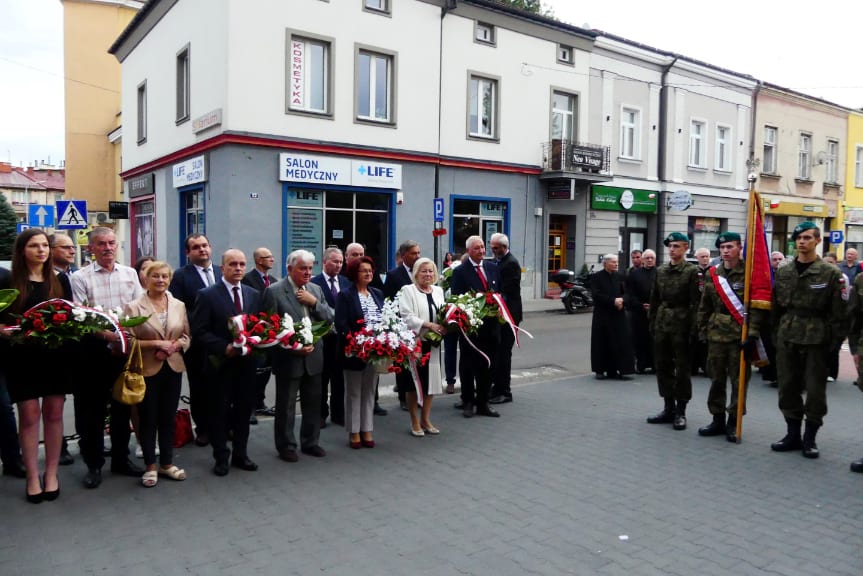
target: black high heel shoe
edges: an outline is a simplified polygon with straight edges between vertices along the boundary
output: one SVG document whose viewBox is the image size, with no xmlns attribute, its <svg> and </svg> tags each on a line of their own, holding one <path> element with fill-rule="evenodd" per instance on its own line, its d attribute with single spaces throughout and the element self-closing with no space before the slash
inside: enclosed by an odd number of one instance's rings
<svg viewBox="0 0 863 576">
<path fill-rule="evenodd" d="M 27 487 L 25 485 L 25 495 L 26 501 L 33 504 L 37 504 L 42 502 L 44 498 L 44 492 L 43 490 L 36 494 L 31 494 L 27 491 Z M 40 489 L 44 488 L 43 487 L 42 480 L 40 477 Z"/>
<path fill-rule="evenodd" d="M 60 493 L 60 484 L 59 477 L 57 477 L 57 486 L 56 490 L 52 491 L 43 490 L 41 495 L 41 499 L 47 501 L 55 501 L 59 497 Z M 45 477 L 43 473 L 42 480 L 42 484 L 44 488 L 45 484 Z"/>
</svg>

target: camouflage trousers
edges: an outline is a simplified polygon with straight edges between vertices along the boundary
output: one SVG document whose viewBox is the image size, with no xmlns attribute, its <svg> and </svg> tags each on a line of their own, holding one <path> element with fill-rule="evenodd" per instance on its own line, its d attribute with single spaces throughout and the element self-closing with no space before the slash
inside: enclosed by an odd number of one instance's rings
<svg viewBox="0 0 863 576">
<path fill-rule="evenodd" d="M 738 342 L 723 343 L 715 342 L 710 342 L 708 346 L 707 364 L 711 381 L 707 403 L 709 412 L 714 415 L 721 415 L 727 411 L 729 415 L 736 416 L 738 403 L 740 346 Z M 747 390 L 751 374 L 751 366 L 747 361 L 745 371 L 745 386 Z M 726 407 L 726 395 L 727 382 L 730 378 L 731 384 L 730 402 Z M 745 411 L 745 401 L 746 391 L 744 391 L 744 413 Z"/>
<path fill-rule="evenodd" d="M 691 370 L 690 339 L 688 331 L 682 330 L 677 332 L 657 332 L 654 336 L 654 358 L 657 381 L 660 396 L 665 399 L 688 402 L 692 395 Z"/>
<path fill-rule="evenodd" d="M 817 425 L 821 425 L 824 417 L 827 413 L 826 392 L 827 364 L 826 346 L 821 345 L 804 345 L 785 342 L 777 342 L 777 363 L 779 407 L 785 418 L 791 420 L 802 420 L 805 416 L 807 420 Z M 804 389 L 806 393 L 805 403 L 803 399 Z"/>
</svg>

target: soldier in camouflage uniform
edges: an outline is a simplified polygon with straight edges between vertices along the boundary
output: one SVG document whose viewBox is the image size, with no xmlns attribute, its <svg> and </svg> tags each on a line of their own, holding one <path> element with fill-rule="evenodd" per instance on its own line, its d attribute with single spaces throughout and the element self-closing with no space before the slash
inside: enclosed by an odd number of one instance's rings
<svg viewBox="0 0 863 576">
<path fill-rule="evenodd" d="M 772 450 L 782 452 L 798 450 L 807 458 L 817 458 L 819 454 L 815 439 L 827 409 L 826 399 L 827 351 L 845 338 L 842 329 L 847 307 L 841 296 L 844 283 L 840 270 L 818 258 L 816 249 L 821 240 L 820 230 L 814 223 L 806 221 L 796 226 L 791 234 L 797 250 L 795 261 L 775 271 L 773 321 L 776 330 L 777 362 L 779 394 L 779 405 L 787 424 L 787 435 L 771 445 Z M 804 415 L 806 419 L 805 432 L 801 439 L 801 429 Z M 806 395 L 805 403 L 802 396 L 805 389 Z"/>
<path fill-rule="evenodd" d="M 850 296 L 851 324 L 851 330 L 848 338 L 850 347 L 855 351 L 853 355 L 857 368 L 857 377 L 855 384 L 863 392 L 863 372 L 861 372 L 860 357 L 860 352 L 863 351 L 863 273 L 858 273 L 853 282 L 853 289 Z M 854 461 L 849 465 L 852 472 L 863 473 L 863 457 L 861 459 Z"/>
<path fill-rule="evenodd" d="M 659 266 L 651 295 L 648 320 L 650 333 L 654 336 L 655 366 L 660 396 L 664 399 L 664 409 L 659 413 L 646 419 L 648 423 L 673 423 L 674 430 L 684 430 L 686 426 L 685 408 L 692 395 L 690 346 L 695 324 L 695 317 L 700 295 L 698 290 L 697 267 L 684 259 L 689 246 L 688 235 L 673 231 L 663 242 L 669 248 L 670 262 Z"/>
<path fill-rule="evenodd" d="M 719 235 L 715 243 L 721 254 L 722 264 L 709 269 L 705 279 L 704 288 L 697 315 L 698 336 L 700 341 L 709 343 L 707 362 L 711 383 L 707 403 L 709 411 L 714 421 L 698 430 L 700 436 L 716 436 L 724 433 L 729 442 L 736 442 L 736 420 L 739 384 L 740 341 L 742 325 L 739 321 L 743 316 L 745 268 L 741 256 L 741 236 L 733 232 L 726 232 Z M 765 312 L 757 309 L 750 309 L 747 348 L 754 346 L 758 339 Z M 730 402 L 726 408 L 726 388 L 728 378 L 731 382 Z M 728 296 L 728 303 L 720 297 L 720 289 L 726 294 L 731 290 L 735 297 Z M 750 381 L 750 365 L 746 362 L 745 387 Z M 734 308 L 735 314 L 728 308 L 729 303 Z M 716 288 L 716 282 L 720 283 L 720 288 Z M 726 409 L 728 414 L 726 423 Z"/>
</svg>

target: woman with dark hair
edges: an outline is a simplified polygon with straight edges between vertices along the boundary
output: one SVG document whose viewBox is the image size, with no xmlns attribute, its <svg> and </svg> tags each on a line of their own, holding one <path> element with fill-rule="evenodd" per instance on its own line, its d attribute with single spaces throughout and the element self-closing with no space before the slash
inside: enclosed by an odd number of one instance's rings
<svg viewBox="0 0 863 576">
<path fill-rule="evenodd" d="M 56 349 L 47 349 L 35 341 L 11 346 L 4 341 L 3 364 L 7 374 L 9 395 L 12 401 L 17 403 L 19 415 L 19 439 L 27 477 L 26 500 L 32 503 L 55 500 L 61 494 L 57 472 L 63 434 L 63 410 L 66 394 L 71 392 L 64 376 L 59 372 L 71 364 L 74 354 L 71 343 Z M 12 271 L 10 284 L 0 288 L 16 288 L 20 292 L 14 303 L 0 315 L 0 335 L 7 338 L 14 332 L 6 326 L 15 323 L 12 314 L 21 314 L 39 303 L 54 298 L 72 299 L 69 278 L 63 273 L 55 275 L 50 255 L 49 239 L 42 229 L 30 228 L 17 236 L 13 250 Z M 45 456 L 45 472 L 40 479 L 38 464 L 39 424 L 41 419 L 44 426 Z"/>
<path fill-rule="evenodd" d="M 146 277 L 144 273 L 144 269 L 147 264 L 154 261 L 154 258 L 151 256 L 143 256 L 136 261 L 134 267 L 138 275 L 141 286 L 146 290 L 147 285 L 147 281 Z"/>
<path fill-rule="evenodd" d="M 364 256 L 353 260 L 347 265 L 346 276 L 353 284 L 348 288 L 339 292 L 336 302 L 335 315 L 335 324 L 340 340 L 339 349 L 343 351 L 347 336 L 363 327 L 380 323 L 383 304 L 383 295 L 381 291 L 369 286 L 374 276 L 374 263 L 371 258 Z M 350 434 L 349 443 L 350 447 L 356 449 L 363 447 L 373 448 L 375 444 L 372 436 L 375 396 L 378 376 L 373 365 L 355 357 L 345 357 L 343 361 L 345 389 L 345 427 Z"/>
<path fill-rule="evenodd" d="M 452 252 L 446 252 L 443 259 L 441 270 L 443 270 L 450 267 L 455 260 L 455 258 Z"/>
</svg>

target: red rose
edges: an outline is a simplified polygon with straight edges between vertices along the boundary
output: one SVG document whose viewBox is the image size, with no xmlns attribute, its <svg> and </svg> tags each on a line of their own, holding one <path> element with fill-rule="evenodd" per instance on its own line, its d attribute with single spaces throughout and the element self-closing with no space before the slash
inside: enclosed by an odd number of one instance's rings
<svg viewBox="0 0 863 576">
<path fill-rule="evenodd" d="M 247 318 L 253 323 L 257 323 L 259 322 L 259 318 L 258 317 L 254 315 L 251 315 Z"/>
<path fill-rule="evenodd" d="M 67 315 L 63 313 L 56 313 L 53 317 L 52 321 L 55 325 L 57 324 L 61 324 L 67 321 Z"/>
<path fill-rule="evenodd" d="M 34 320 L 33 325 L 34 329 L 40 331 L 45 331 L 46 327 L 42 320 L 38 318 Z"/>
<path fill-rule="evenodd" d="M 260 334 L 264 332 L 265 330 L 264 326 L 260 324 L 256 324 L 252 329 L 252 333 L 256 334 Z"/>
</svg>

